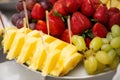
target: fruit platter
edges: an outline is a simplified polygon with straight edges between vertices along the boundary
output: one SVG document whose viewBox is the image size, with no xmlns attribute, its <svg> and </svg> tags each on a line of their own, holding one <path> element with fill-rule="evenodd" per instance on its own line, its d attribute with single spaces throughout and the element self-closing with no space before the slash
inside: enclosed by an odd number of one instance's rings
<svg viewBox="0 0 120 80">
<path fill-rule="evenodd" d="M 14 13 L 11 17 L 11 21 L 14 27 L 8 27 L 4 26 L 4 23 L 1 15 L 0 18 L 1 22 L 3 25 L 0 31 L 0 36 L 1 48 L 3 49 L 3 53 L 6 54 L 6 59 L 11 60 L 15 60 L 19 64 L 37 73 L 40 73 L 43 77 L 47 76 L 52 77 L 57 80 L 61 79 L 66 80 L 66 79 L 77 80 L 84 80 L 90 78 L 94 78 L 106 76 L 109 74 L 114 74 L 117 67 L 120 61 L 120 9 L 119 0 L 19 0 L 16 4 L 17 13 Z M 109 80 L 113 77 L 111 76 L 108 80 Z M 113 5 L 113 1 L 115 2 Z"/>
</svg>

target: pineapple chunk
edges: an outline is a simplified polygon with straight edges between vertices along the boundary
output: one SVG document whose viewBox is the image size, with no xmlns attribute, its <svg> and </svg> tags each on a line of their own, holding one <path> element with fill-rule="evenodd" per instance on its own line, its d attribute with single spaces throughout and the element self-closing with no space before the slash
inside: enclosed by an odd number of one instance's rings
<svg viewBox="0 0 120 80">
<path fill-rule="evenodd" d="M 31 63 L 29 67 L 30 69 L 34 70 L 39 69 L 37 70 L 42 70 L 44 62 L 46 59 L 47 53 L 46 52 L 43 44 L 41 39 L 41 37 L 38 41 L 35 52 L 31 61 Z"/>
<path fill-rule="evenodd" d="M 64 47 L 61 53 L 61 56 L 65 59 L 70 56 L 76 52 L 77 52 L 77 48 L 73 45 L 72 44 L 68 44 L 65 48 Z"/>
<path fill-rule="evenodd" d="M 110 0 L 101 0 L 102 3 L 106 4 L 108 8 L 112 7 L 116 7 L 116 8 L 120 9 L 120 5 L 118 4 L 120 4 L 120 0 L 111 0 L 111 6 L 110 4 Z"/>
<path fill-rule="evenodd" d="M 50 43 L 49 46 L 49 50 L 59 49 L 62 50 L 67 44 L 67 43 L 62 41 L 58 39 L 56 39 L 56 40 Z"/>
<path fill-rule="evenodd" d="M 8 49 L 10 49 L 12 44 L 17 31 L 18 30 L 12 29 L 8 30 L 7 29 L 7 33 L 6 31 L 5 33 L 3 41 L 2 45 L 3 44 L 4 53 L 8 53 L 6 52 L 10 50 Z"/>
<path fill-rule="evenodd" d="M 42 71 L 43 76 L 45 76 L 49 74 L 54 68 L 59 58 L 61 51 L 56 49 L 56 50 L 51 51 L 48 55 L 46 59 L 46 61 L 44 65 L 44 67 Z"/>
<path fill-rule="evenodd" d="M 19 56 L 18 57 L 17 62 L 21 64 L 25 62 L 31 58 L 33 54 L 36 47 L 37 39 L 37 38 L 29 36 L 26 36 L 25 44 L 24 44 L 22 48 Z"/>
<path fill-rule="evenodd" d="M 48 51 L 48 47 L 47 46 L 45 47 L 42 42 L 42 41 L 41 37 L 38 41 L 37 45 L 37 49 L 35 50 L 35 54 L 33 56 L 31 64 L 29 67 L 30 69 L 34 70 L 39 69 L 37 70 L 42 70 L 44 66 L 44 62 L 46 59 L 47 55 L 46 50 L 47 49 Z M 54 42 L 55 39 L 57 39 L 53 37 L 45 34 L 44 33 L 43 38 L 45 41 L 45 45 L 47 45 L 49 44 L 47 43 Z M 45 48 L 46 48 L 46 49 L 45 49 Z"/>
<path fill-rule="evenodd" d="M 45 41 L 45 42 L 50 43 L 54 41 L 55 39 L 56 41 L 56 38 L 45 34 L 44 33 L 43 38 Z"/>
<path fill-rule="evenodd" d="M 28 36 L 33 36 L 39 38 L 40 36 L 40 32 L 36 30 L 34 30 L 30 32 L 29 31 Z"/>
<path fill-rule="evenodd" d="M 83 57 L 83 55 L 79 53 L 74 53 L 76 54 L 70 55 L 72 56 L 68 58 L 64 63 L 63 69 L 60 75 L 62 76 L 66 74 L 71 70 L 81 61 L 82 61 Z"/>
<path fill-rule="evenodd" d="M 32 31 L 28 28 L 23 27 L 23 28 L 17 30 L 18 34 L 20 32 L 21 33 L 25 33 L 26 34 Z"/>
<path fill-rule="evenodd" d="M 9 53 L 8 51 L 7 59 L 11 60 L 12 59 L 16 58 L 19 54 L 21 50 L 24 43 L 25 34 L 21 33 L 22 34 L 16 34 L 15 39 L 14 37 L 13 44 L 11 46 Z"/>
<path fill-rule="evenodd" d="M 70 58 L 68 57 L 72 57 L 70 56 L 74 54 L 77 52 L 77 48 L 71 44 L 68 44 L 64 49 L 63 47 L 62 53 L 61 51 L 60 57 L 54 69 L 52 70 L 50 74 L 54 75 L 55 76 L 59 76 L 62 71 L 63 70 L 65 61 L 68 61 L 66 60 Z"/>
</svg>

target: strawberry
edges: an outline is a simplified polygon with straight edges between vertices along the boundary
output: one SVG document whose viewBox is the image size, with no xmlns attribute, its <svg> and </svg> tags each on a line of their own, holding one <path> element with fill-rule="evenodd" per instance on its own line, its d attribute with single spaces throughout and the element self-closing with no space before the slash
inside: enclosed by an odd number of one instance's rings
<svg viewBox="0 0 120 80">
<path fill-rule="evenodd" d="M 68 14 L 65 4 L 65 1 L 63 0 L 58 0 L 54 5 L 52 10 L 51 11 L 51 12 L 55 12 L 56 11 L 62 15 L 64 16 Z"/>
<path fill-rule="evenodd" d="M 49 16 L 49 22 L 50 34 L 54 36 L 57 36 L 62 34 L 65 29 L 65 25 L 63 21 L 60 17 L 56 16 L 53 16 L 51 13 Z"/>
<path fill-rule="evenodd" d="M 91 41 L 91 38 L 87 37 L 86 36 L 85 41 L 87 48 L 89 48 L 89 45 Z"/>
<path fill-rule="evenodd" d="M 99 23 L 100 22 L 104 24 L 107 24 L 108 22 L 108 16 L 109 18 L 108 14 L 108 10 L 106 6 L 104 5 L 100 6 L 99 6 L 96 11 L 94 15 L 94 19 L 97 19 Z"/>
<path fill-rule="evenodd" d="M 89 17 L 92 17 L 94 15 L 95 9 L 92 2 L 90 1 L 92 0 L 84 0 L 81 7 L 81 12 L 85 15 Z"/>
<path fill-rule="evenodd" d="M 119 25 L 120 27 L 120 12 L 118 13 L 113 14 L 115 15 L 111 15 L 110 20 L 109 18 L 108 29 L 111 30 L 111 27 L 115 24 Z"/>
<path fill-rule="evenodd" d="M 83 2 L 83 0 L 76 0 L 79 6 L 80 8 Z"/>
<path fill-rule="evenodd" d="M 109 8 L 108 13 L 109 11 L 109 16 L 111 16 L 115 14 L 115 13 L 119 13 L 120 12 L 118 8 L 114 7 L 110 7 L 112 8 Z"/>
<path fill-rule="evenodd" d="M 96 23 L 95 24 L 92 29 L 92 33 L 94 37 L 97 36 L 102 38 L 106 36 L 108 32 L 105 26 L 102 24 L 98 22 Z"/>
<path fill-rule="evenodd" d="M 61 39 L 66 42 L 70 43 L 70 41 L 69 30 L 67 29 L 65 29 L 61 36 Z M 71 31 L 71 36 L 73 36 L 73 33 Z"/>
<path fill-rule="evenodd" d="M 100 0 L 91 0 L 95 9 L 96 9 L 100 6 L 101 2 Z"/>
<path fill-rule="evenodd" d="M 79 6 L 80 6 L 77 0 L 65 0 L 66 6 L 68 12 L 72 13 L 78 10 Z"/>
<path fill-rule="evenodd" d="M 31 12 L 32 19 L 33 18 L 39 20 L 39 19 L 43 19 L 45 16 L 45 9 L 38 3 L 36 3 L 33 8 Z"/>
<path fill-rule="evenodd" d="M 36 30 L 43 31 L 45 33 L 47 33 L 47 27 L 46 22 L 42 20 L 38 20 L 36 26 L 35 25 Z"/>
<path fill-rule="evenodd" d="M 86 30 L 90 28 L 91 28 L 91 23 L 88 18 L 81 13 L 79 12 L 74 12 L 71 18 L 71 30 L 73 33 L 74 34 L 81 34 Z"/>
</svg>

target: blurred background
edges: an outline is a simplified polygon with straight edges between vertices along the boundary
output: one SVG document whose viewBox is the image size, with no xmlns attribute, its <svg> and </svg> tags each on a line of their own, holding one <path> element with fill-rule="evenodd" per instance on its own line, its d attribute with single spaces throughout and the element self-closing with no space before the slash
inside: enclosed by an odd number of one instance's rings
<svg viewBox="0 0 120 80">
<path fill-rule="evenodd" d="M 13 13 L 17 12 L 16 9 L 16 2 L 19 0 L 0 0 L 0 12 L 1 12 L 5 15 L 6 15 L 9 20 L 10 18 L 10 17 Z"/>
</svg>

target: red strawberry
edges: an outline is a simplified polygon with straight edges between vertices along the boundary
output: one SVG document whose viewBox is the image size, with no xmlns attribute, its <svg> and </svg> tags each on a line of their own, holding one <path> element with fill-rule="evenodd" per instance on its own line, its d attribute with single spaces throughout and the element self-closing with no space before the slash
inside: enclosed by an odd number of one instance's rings
<svg viewBox="0 0 120 80">
<path fill-rule="evenodd" d="M 36 26 L 35 25 L 36 30 L 39 30 L 45 32 L 43 33 L 47 33 L 47 26 L 45 21 L 39 20 L 38 19 Z"/>
<path fill-rule="evenodd" d="M 70 43 L 70 41 L 69 30 L 67 29 L 62 33 L 61 38 L 62 40 L 66 42 Z M 73 33 L 71 31 L 71 36 L 73 36 Z"/>
<path fill-rule="evenodd" d="M 73 14 L 71 18 L 71 29 L 74 35 L 75 34 L 81 34 L 85 31 L 84 30 L 91 28 L 91 23 L 88 18 L 81 13 L 80 12 L 77 12 L 73 13 Z"/>
<path fill-rule="evenodd" d="M 99 6 L 96 11 L 94 15 L 94 19 L 96 19 L 100 22 L 104 24 L 106 24 L 108 21 L 108 16 L 109 18 L 108 14 L 108 10 L 106 6 L 104 5 L 100 6 Z"/>
<path fill-rule="evenodd" d="M 96 23 L 93 27 L 92 29 L 92 33 L 94 37 L 97 36 L 102 38 L 106 36 L 108 31 L 107 30 L 104 25 L 100 23 Z"/>
<path fill-rule="evenodd" d="M 36 3 L 33 8 L 31 14 L 32 18 L 39 20 L 39 19 L 43 19 L 45 16 L 45 9 L 38 3 Z"/>
<path fill-rule="evenodd" d="M 89 48 L 89 45 L 91 41 L 91 38 L 87 37 L 86 36 L 85 41 L 87 48 Z"/>
<path fill-rule="evenodd" d="M 115 13 L 119 13 L 120 12 L 118 8 L 114 7 L 112 7 L 108 10 L 109 12 L 109 16 L 111 16 L 115 14 Z"/>
<path fill-rule="evenodd" d="M 82 6 L 83 0 L 76 0 L 80 8 L 81 4 Z"/>
<path fill-rule="evenodd" d="M 50 34 L 54 36 L 57 36 L 62 34 L 65 29 L 65 25 L 61 18 L 57 16 L 49 15 L 49 22 Z"/>
<path fill-rule="evenodd" d="M 96 9 L 100 6 L 101 2 L 100 0 L 91 0 L 93 4 L 95 9 Z"/>
<path fill-rule="evenodd" d="M 63 0 L 58 0 L 54 5 L 52 11 L 51 12 L 57 11 L 59 13 L 64 16 L 68 14 L 65 4 L 65 1 Z"/>
<path fill-rule="evenodd" d="M 77 11 L 80 5 L 79 4 L 77 0 L 65 0 L 66 5 L 67 9 L 67 11 L 71 13 Z"/>
<path fill-rule="evenodd" d="M 90 1 L 92 0 L 84 0 L 82 4 L 81 9 L 82 13 L 87 16 L 90 17 L 94 15 L 95 9 L 92 2 Z"/>
<path fill-rule="evenodd" d="M 118 13 L 113 14 L 115 15 L 111 15 L 110 20 L 109 18 L 108 29 L 111 30 L 111 27 L 115 24 L 119 25 L 120 27 L 120 12 Z"/>
</svg>

